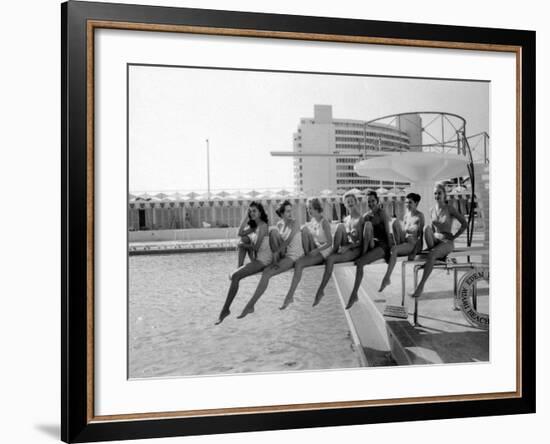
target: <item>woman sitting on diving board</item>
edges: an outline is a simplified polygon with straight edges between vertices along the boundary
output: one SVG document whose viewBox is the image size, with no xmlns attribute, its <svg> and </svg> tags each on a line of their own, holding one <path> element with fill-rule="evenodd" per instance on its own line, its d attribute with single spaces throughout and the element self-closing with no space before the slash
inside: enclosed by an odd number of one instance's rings
<svg viewBox="0 0 550 444">
<path fill-rule="evenodd" d="M 304 250 L 304 255 L 297 260 L 294 266 L 294 272 L 290 288 L 280 309 L 283 310 L 294 301 L 294 294 L 301 279 L 304 268 L 322 264 L 325 260 L 332 252 L 332 237 L 330 225 L 328 221 L 323 215 L 323 208 L 319 198 L 310 198 L 307 202 L 307 210 L 311 218 L 310 222 L 305 225 L 302 229 L 302 235 Z"/>
<path fill-rule="evenodd" d="M 240 319 L 254 312 L 255 304 L 267 289 L 269 282 L 271 278 L 292 268 L 297 260 L 303 256 L 304 252 L 302 244 L 302 238 L 299 224 L 293 217 L 291 201 L 285 200 L 275 212 L 281 219 L 277 224 L 275 228 L 270 231 L 269 236 L 272 255 L 272 263 L 264 269 L 261 278 L 255 291 L 252 297 L 238 317 Z"/>
<path fill-rule="evenodd" d="M 390 224 L 390 219 L 384 208 L 380 204 L 378 194 L 373 191 L 367 192 L 367 201 L 368 209 L 367 213 L 363 216 L 365 221 L 364 227 L 362 255 L 355 261 L 356 269 L 354 285 L 345 309 L 350 309 L 358 299 L 358 290 L 363 279 L 365 266 L 380 259 L 388 260 L 390 255 L 390 248 L 392 244 Z"/>
<path fill-rule="evenodd" d="M 357 198 L 354 194 L 348 191 L 343 196 L 344 203 L 348 211 L 343 223 L 338 224 L 334 237 L 333 243 L 332 252 L 326 259 L 325 264 L 325 269 L 320 286 L 317 291 L 314 301 L 313 306 L 318 305 L 324 295 L 324 290 L 330 279 L 335 264 L 355 260 L 361 255 L 363 243 L 363 232 L 364 218 L 361 214 Z"/>
<path fill-rule="evenodd" d="M 424 238 L 429 251 L 427 259 L 423 269 L 423 274 L 421 279 L 413 294 L 410 295 L 413 297 L 421 297 L 426 282 L 432 271 L 436 261 L 444 258 L 454 250 L 454 240 L 460 236 L 467 228 L 467 222 L 463 215 L 458 212 L 453 206 L 447 203 L 447 197 L 445 188 L 443 184 L 439 183 L 434 186 L 434 193 L 435 205 L 430 210 L 430 220 L 424 229 Z M 451 231 L 455 219 L 460 223 L 460 227 L 454 235 Z"/>
<path fill-rule="evenodd" d="M 406 197 L 405 206 L 407 210 L 402 221 L 396 219 L 392 224 L 394 244 L 390 251 L 390 256 L 387 269 L 378 292 L 381 292 L 391 283 L 390 278 L 399 256 L 414 256 L 422 250 L 422 234 L 424 226 L 424 214 L 416 209 L 421 198 L 419 194 L 413 193 L 409 193 Z"/>
</svg>

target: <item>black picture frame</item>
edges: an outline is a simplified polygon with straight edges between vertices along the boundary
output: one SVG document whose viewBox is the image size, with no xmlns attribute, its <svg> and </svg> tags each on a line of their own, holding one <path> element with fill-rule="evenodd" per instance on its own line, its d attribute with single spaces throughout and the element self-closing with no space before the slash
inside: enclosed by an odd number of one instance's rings
<svg viewBox="0 0 550 444">
<path fill-rule="evenodd" d="M 62 204 L 62 290 L 61 435 L 64 442 L 83 442 L 300 428 L 528 413 L 535 412 L 535 111 L 535 32 L 529 31 L 389 22 L 349 19 L 299 16 L 69 1 L 61 5 L 62 103 L 62 158 L 61 162 Z M 256 411 L 241 410 L 228 415 L 216 413 L 187 417 L 161 417 L 117 419 L 112 420 L 93 417 L 93 385 L 89 381 L 94 368 L 89 356 L 93 349 L 93 302 L 89 299 L 93 291 L 93 200 L 93 178 L 89 175 L 94 163 L 89 151 L 92 135 L 88 126 L 94 110 L 89 107 L 90 52 L 88 45 L 91 21 L 96 21 L 216 28 L 239 30 L 341 37 L 367 37 L 385 44 L 392 41 L 427 42 L 428 46 L 451 47 L 470 44 L 491 46 L 500 45 L 515 47 L 519 56 L 518 73 L 520 80 L 518 118 L 521 130 L 518 139 L 518 174 L 521 180 L 518 186 L 520 234 L 518 238 L 520 255 L 517 259 L 519 303 L 518 312 L 519 362 L 519 392 L 491 399 L 479 399 L 462 401 L 438 399 L 412 403 L 389 402 L 383 405 L 303 409 L 297 408 Z"/>
</svg>

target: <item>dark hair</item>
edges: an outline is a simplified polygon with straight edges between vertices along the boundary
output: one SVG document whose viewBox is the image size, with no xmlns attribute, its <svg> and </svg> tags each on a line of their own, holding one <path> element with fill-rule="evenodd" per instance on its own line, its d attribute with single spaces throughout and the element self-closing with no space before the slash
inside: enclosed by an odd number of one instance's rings
<svg viewBox="0 0 550 444">
<path fill-rule="evenodd" d="M 260 201 L 251 201 L 249 205 L 249 209 L 252 207 L 256 207 L 260 213 L 260 220 L 261 220 L 267 224 L 268 224 L 268 217 L 262 204 Z M 248 224 L 252 229 L 256 229 L 257 225 L 255 221 L 250 218 L 250 213 L 249 216 L 249 220 Z"/>
<path fill-rule="evenodd" d="M 321 213 L 323 212 L 323 208 L 319 199 L 317 198 L 311 198 L 307 201 L 311 206 L 311 207 L 315 209 L 317 212 Z"/>
<path fill-rule="evenodd" d="M 275 211 L 278 216 L 282 218 L 284 213 L 287 206 L 292 206 L 292 203 L 288 200 L 286 200 L 282 202 Z"/>
<path fill-rule="evenodd" d="M 367 193 L 367 197 L 373 197 L 375 198 L 377 202 L 379 202 L 379 198 L 376 192 L 377 191 L 370 191 Z"/>
<path fill-rule="evenodd" d="M 417 204 L 420 202 L 421 198 L 421 197 L 419 194 L 410 192 L 412 193 L 407 194 L 406 198 L 411 200 Z"/>
</svg>

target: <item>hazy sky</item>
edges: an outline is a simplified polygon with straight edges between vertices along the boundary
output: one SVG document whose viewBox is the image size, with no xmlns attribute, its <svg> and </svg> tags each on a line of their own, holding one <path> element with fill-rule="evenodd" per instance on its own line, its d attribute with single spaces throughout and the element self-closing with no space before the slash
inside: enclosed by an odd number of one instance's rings
<svg viewBox="0 0 550 444">
<path fill-rule="evenodd" d="M 333 117 L 368 120 L 390 114 L 414 111 L 444 111 L 461 115 L 467 120 L 467 134 L 489 131 L 489 83 L 422 79 L 382 78 L 378 77 L 259 72 L 172 67 L 131 66 L 129 81 L 129 187 L 131 191 L 190 190 L 205 190 L 207 186 L 206 161 L 206 139 L 210 140 L 211 189 L 289 188 L 293 187 L 292 158 L 271 157 L 269 152 L 273 150 L 292 151 L 292 138 L 301 117 L 313 117 L 313 104 L 328 104 L 333 106 Z"/>
</svg>

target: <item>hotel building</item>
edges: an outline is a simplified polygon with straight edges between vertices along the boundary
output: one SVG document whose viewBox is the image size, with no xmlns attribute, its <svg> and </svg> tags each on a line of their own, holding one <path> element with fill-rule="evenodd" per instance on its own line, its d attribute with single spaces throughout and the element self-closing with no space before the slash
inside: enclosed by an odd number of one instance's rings
<svg viewBox="0 0 550 444">
<path fill-rule="evenodd" d="M 380 151 L 387 151 L 421 150 L 422 140 L 422 124 L 420 115 L 409 115 L 397 118 L 389 124 L 369 124 L 365 121 L 333 118 L 331 105 L 314 105 L 314 118 L 302 118 L 293 137 L 293 151 L 297 154 L 294 158 L 294 183 L 296 191 L 314 195 L 327 189 L 340 194 L 355 187 L 359 189 L 385 187 L 393 188 L 394 182 L 380 181 L 358 176 L 353 169 L 356 162 L 360 160 L 359 155 L 374 155 Z M 395 185 L 407 186 L 406 183 L 395 182 Z"/>
</svg>

